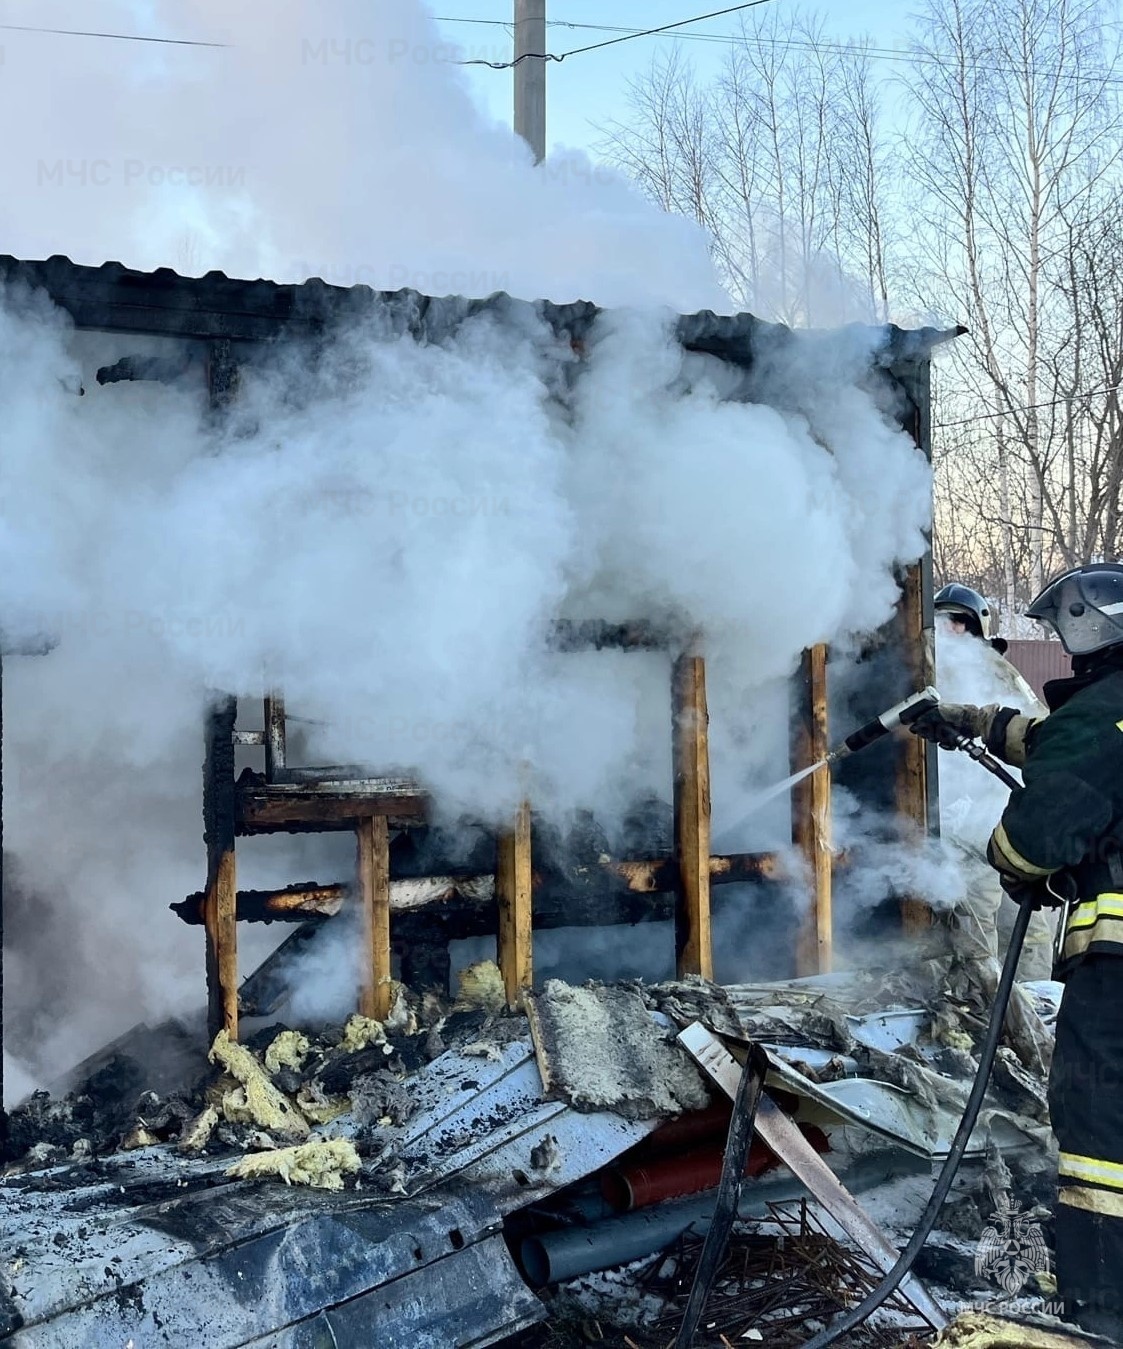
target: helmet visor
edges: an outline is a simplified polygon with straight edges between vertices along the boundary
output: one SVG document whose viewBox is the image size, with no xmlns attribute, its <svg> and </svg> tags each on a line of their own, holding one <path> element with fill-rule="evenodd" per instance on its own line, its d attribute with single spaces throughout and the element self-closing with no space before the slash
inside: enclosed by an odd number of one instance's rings
<svg viewBox="0 0 1123 1349">
<path fill-rule="evenodd" d="M 1123 641 L 1123 572 L 1073 572 L 1060 577 L 1043 591 L 1026 612 L 1029 616 L 1053 627 L 1068 653 L 1072 655 L 1088 654 Z"/>
</svg>

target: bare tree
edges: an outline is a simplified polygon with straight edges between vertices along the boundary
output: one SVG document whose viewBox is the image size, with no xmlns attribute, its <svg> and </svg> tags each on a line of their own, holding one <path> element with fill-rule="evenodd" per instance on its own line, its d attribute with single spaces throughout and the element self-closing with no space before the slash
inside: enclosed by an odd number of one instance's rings
<svg viewBox="0 0 1123 1349">
<path fill-rule="evenodd" d="M 991 514 L 1003 534 L 1003 596 L 1013 609 L 1021 581 L 1032 593 L 1040 588 L 1055 529 L 1053 497 L 1069 437 L 1044 410 L 1065 405 L 1065 374 L 1050 354 L 1072 339 L 1073 315 L 1064 288 L 1052 279 L 1072 240 L 1069 213 L 1119 167 L 1121 119 L 1116 89 L 1118 60 L 1099 4 L 1079 0 L 930 0 L 914 47 L 917 68 L 909 87 L 916 106 L 910 163 L 926 209 L 914 243 L 923 263 L 918 298 L 924 306 L 946 312 L 954 295 L 971 334 L 953 358 L 954 394 L 982 408 L 992 429 L 989 471 Z M 1022 540 L 1029 546 L 1024 572 L 1015 564 Z"/>
<path fill-rule="evenodd" d="M 936 444 L 935 557 L 942 575 L 973 581 L 1012 615 L 1053 567 L 1116 554 L 1123 543 L 1123 207 L 1123 86 L 1118 37 L 1103 0 L 925 0 L 900 98 L 909 116 L 908 132 L 888 143 L 870 48 L 827 40 L 817 19 L 767 9 L 746 20 L 715 82 L 702 83 L 676 48 L 632 86 L 630 115 L 606 130 L 606 149 L 664 208 L 689 215 L 709 229 L 716 261 L 735 299 L 759 313 L 795 325 L 834 323 L 859 316 L 882 321 L 899 312 L 967 323 L 969 332 L 941 363 Z"/>
<path fill-rule="evenodd" d="M 857 317 L 886 318 L 889 308 L 886 189 L 888 154 L 880 123 L 879 95 L 865 49 L 826 42 L 821 21 L 799 16 L 769 14 L 744 24 L 715 84 L 703 88 L 679 53 L 661 56 L 631 88 L 629 118 L 605 128 L 607 153 L 666 208 L 691 216 L 709 228 L 716 261 L 734 297 L 757 312 L 793 324 L 825 324 Z"/>
</svg>

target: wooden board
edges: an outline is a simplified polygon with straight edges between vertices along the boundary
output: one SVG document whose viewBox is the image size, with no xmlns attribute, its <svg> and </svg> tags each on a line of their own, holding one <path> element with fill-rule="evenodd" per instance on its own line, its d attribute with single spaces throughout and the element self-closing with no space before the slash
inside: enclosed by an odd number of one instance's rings
<svg viewBox="0 0 1123 1349">
<path fill-rule="evenodd" d="M 207 852 L 207 877 L 203 905 L 207 958 L 208 1028 L 211 1038 L 224 1028 L 233 1041 L 238 1036 L 237 901 L 234 818 L 234 757 L 233 732 L 236 716 L 236 700 L 222 697 L 213 706 L 207 719 L 204 773 L 204 835 Z"/>
<path fill-rule="evenodd" d="M 316 830 L 357 829 L 360 821 L 375 815 L 418 822 L 425 816 L 428 799 L 415 785 L 404 780 L 388 779 L 368 782 L 359 789 L 339 784 L 319 789 L 303 785 L 263 784 L 254 779 L 238 786 L 238 832 L 242 834 L 277 832 L 311 826 Z"/>
<path fill-rule="evenodd" d="M 361 822 L 357 830 L 359 887 L 363 937 L 362 978 L 359 1010 L 363 1015 L 383 1021 L 389 1013 L 392 983 L 390 924 L 389 840 L 386 816 L 373 816 Z"/>
<path fill-rule="evenodd" d="M 928 778 L 929 745 L 918 736 L 906 735 L 900 737 L 901 746 L 897 769 L 896 790 L 897 809 L 902 821 L 906 842 L 921 839 L 937 821 L 930 819 L 930 798 Z M 919 690 L 934 683 L 933 652 L 926 641 L 923 622 L 925 571 L 919 563 L 906 569 L 897 616 L 897 629 L 910 673 L 910 689 Z M 921 900 L 907 898 L 901 901 L 902 926 L 906 933 L 917 935 L 929 928 L 933 922 L 930 907 Z"/>
<path fill-rule="evenodd" d="M 263 741 L 265 749 L 265 775 L 268 782 L 275 782 L 278 778 L 278 772 L 283 772 L 286 766 L 286 714 L 283 696 L 276 692 L 264 696 L 264 722 Z"/>
<path fill-rule="evenodd" d="M 713 968 L 710 899 L 710 781 L 708 743 L 708 715 L 703 657 L 685 654 L 675 661 L 672 678 L 675 855 L 678 867 L 676 894 L 676 953 L 679 978 L 692 973 L 712 980 Z"/>
<path fill-rule="evenodd" d="M 833 930 L 832 919 L 831 774 L 826 765 L 792 789 L 792 842 L 802 851 L 811 881 L 812 904 L 798 937 L 796 968 L 799 976 L 830 972 L 832 965 Z M 804 653 L 795 686 L 796 702 L 792 739 L 791 769 L 796 772 L 823 758 L 829 751 L 827 703 L 827 648 L 819 644 Z"/>
<path fill-rule="evenodd" d="M 513 828 L 499 837 L 496 891 L 498 910 L 498 963 L 503 976 L 508 1003 L 513 1009 L 519 1005 L 521 990 L 532 985 L 533 976 L 531 815 L 529 803 L 524 802 L 518 810 Z"/>
</svg>

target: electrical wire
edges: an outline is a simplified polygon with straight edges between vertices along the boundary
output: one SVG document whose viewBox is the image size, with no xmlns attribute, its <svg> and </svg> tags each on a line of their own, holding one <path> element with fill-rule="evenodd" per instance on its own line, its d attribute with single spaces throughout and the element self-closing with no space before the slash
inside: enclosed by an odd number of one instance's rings
<svg viewBox="0 0 1123 1349">
<path fill-rule="evenodd" d="M 1002 71 L 1018 73 L 1018 67 L 987 62 L 945 60 L 935 55 L 856 43 L 817 41 L 793 38 L 768 37 L 768 44 L 775 47 L 866 56 L 872 60 L 911 64 L 924 64 L 949 69 Z M 741 33 L 671 33 L 666 30 L 638 30 L 615 25 L 584 23 L 561 20 L 547 20 L 547 26 L 578 30 L 613 32 L 633 37 L 653 35 L 672 36 L 674 40 L 720 43 L 726 46 L 744 40 Z M 493 26 L 511 30 L 513 25 L 505 20 L 438 16 L 438 22 Z M 1123 85 L 1123 76 L 1072 73 L 1065 78 L 1075 82 L 1093 82 L 1100 85 Z M 461 64 L 493 64 L 488 62 L 462 62 Z"/>
<path fill-rule="evenodd" d="M 933 429 L 949 428 L 969 424 L 983 420 L 999 419 L 1025 412 L 1079 402 L 1083 399 L 1116 392 L 1123 390 L 1123 384 L 1078 392 L 1069 396 L 1028 405 L 1022 405 L 1001 411 L 982 413 L 959 419 L 933 423 Z"/>
<path fill-rule="evenodd" d="M 0 30 L 29 33 L 87 37 L 152 43 L 164 45 L 173 45 L 209 48 L 227 48 L 233 45 L 228 43 L 158 37 L 152 36 L 81 30 L 70 30 L 12 24 L 0 23 Z"/>
<path fill-rule="evenodd" d="M 749 9 L 771 2 L 771 0 L 745 0 L 745 2 L 716 11 L 695 16 L 646 30 L 629 31 L 623 35 L 558 54 L 548 53 L 526 53 L 508 62 L 495 62 L 479 59 L 459 61 L 454 64 L 482 66 L 497 70 L 511 69 L 529 58 L 560 63 L 569 57 L 598 50 L 642 37 L 661 35 L 681 27 Z"/>
</svg>

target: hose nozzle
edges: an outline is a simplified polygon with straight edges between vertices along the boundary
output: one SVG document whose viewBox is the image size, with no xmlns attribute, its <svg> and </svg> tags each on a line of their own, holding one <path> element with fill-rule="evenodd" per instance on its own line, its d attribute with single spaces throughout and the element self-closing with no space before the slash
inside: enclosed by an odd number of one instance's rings
<svg viewBox="0 0 1123 1349">
<path fill-rule="evenodd" d="M 930 686 L 892 707 L 854 732 L 828 756 L 829 761 L 836 762 L 849 754 L 865 748 L 901 725 L 908 725 L 924 713 L 930 711 L 939 704 L 940 696 L 936 689 Z"/>
</svg>

